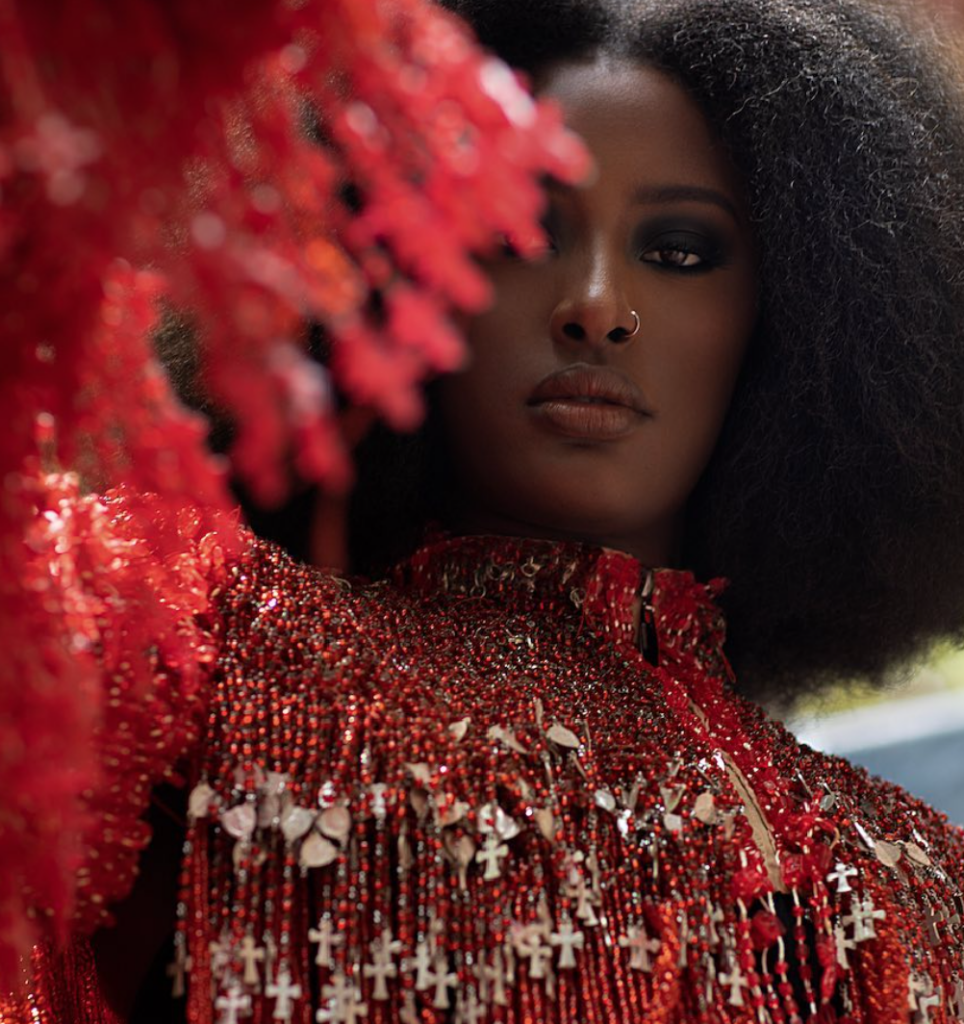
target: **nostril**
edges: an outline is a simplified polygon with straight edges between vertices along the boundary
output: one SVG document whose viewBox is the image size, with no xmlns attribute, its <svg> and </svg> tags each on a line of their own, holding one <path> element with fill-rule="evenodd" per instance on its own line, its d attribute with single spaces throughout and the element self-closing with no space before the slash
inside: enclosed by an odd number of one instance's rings
<svg viewBox="0 0 964 1024">
<path fill-rule="evenodd" d="M 580 324 L 573 322 L 569 322 L 564 325 L 562 329 L 564 335 L 572 340 L 583 341 L 586 337 L 586 331 Z"/>
</svg>

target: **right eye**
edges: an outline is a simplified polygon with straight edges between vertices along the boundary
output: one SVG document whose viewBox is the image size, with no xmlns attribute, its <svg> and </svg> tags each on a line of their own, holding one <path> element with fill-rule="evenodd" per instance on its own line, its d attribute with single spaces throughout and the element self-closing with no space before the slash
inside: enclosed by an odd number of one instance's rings
<svg viewBox="0 0 964 1024">
<path fill-rule="evenodd" d="M 687 231 L 660 234 L 641 247 L 638 256 L 641 261 L 669 271 L 675 271 L 681 273 L 696 273 L 708 271 L 724 263 L 720 245 L 712 238 L 700 233 Z"/>
<path fill-rule="evenodd" d="M 550 255 L 558 252 L 557 235 L 553 227 L 551 218 L 547 216 L 541 223 L 543 234 L 541 238 L 536 235 L 523 236 L 518 234 L 504 234 L 499 237 L 500 252 L 506 259 L 519 260 L 526 262 L 538 262 Z"/>
</svg>

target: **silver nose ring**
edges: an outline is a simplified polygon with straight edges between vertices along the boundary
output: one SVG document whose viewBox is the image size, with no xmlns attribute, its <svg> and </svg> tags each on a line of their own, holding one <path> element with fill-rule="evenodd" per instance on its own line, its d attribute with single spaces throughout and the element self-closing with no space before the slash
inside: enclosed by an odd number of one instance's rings
<svg viewBox="0 0 964 1024">
<path fill-rule="evenodd" d="M 633 329 L 630 331 L 623 327 L 618 327 L 613 329 L 609 336 L 613 341 L 621 344 L 627 342 L 637 335 L 640 329 L 640 319 L 635 310 L 631 310 L 631 316 L 633 317 L 634 325 Z"/>
</svg>

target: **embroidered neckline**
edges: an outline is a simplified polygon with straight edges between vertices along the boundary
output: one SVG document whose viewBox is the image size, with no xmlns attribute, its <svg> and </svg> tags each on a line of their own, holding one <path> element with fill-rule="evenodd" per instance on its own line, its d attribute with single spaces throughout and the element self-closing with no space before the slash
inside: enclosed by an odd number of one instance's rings
<svg viewBox="0 0 964 1024">
<path fill-rule="evenodd" d="M 652 582 L 650 599 L 661 653 L 674 665 L 695 655 L 702 661 L 720 659 L 726 625 L 716 600 L 727 584 L 719 578 L 703 584 L 688 570 L 669 568 L 648 569 L 629 553 L 581 542 L 492 535 L 444 536 L 429 542 L 395 568 L 392 581 L 400 588 L 417 592 L 425 598 L 496 600 L 507 607 L 538 608 L 564 616 L 578 616 L 582 627 L 592 629 L 616 643 L 635 646 L 637 638 L 637 604 L 649 578 Z"/>
</svg>

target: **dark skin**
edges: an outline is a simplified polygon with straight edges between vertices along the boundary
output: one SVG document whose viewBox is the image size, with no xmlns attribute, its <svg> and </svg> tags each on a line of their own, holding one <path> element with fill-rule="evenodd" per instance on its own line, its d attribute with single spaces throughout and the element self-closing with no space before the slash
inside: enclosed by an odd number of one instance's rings
<svg viewBox="0 0 964 1024">
<path fill-rule="evenodd" d="M 459 484 L 457 528 L 467 533 L 493 533 L 584 540 L 630 552 L 649 565 L 673 565 L 685 504 L 710 457 L 729 404 L 756 315 L 756 285 L 753 246 L 738 179 L 704 118 L 688 95 L 663 74 L 634 63 L 602 59 L 558 64 L 541 75 L 538 91 L 561 102 L 570 125 L 587 141 L 596 159 L 597 176 L 580 190 L 551 187 L 547 223 L 553 245 L 532 263 L 507 256 L 490 265 L 496 297 L 492 308 L 467 326 L 472 360 L 466 371 L 440 382 L 440 399 Z M 128 1019 L 144 975 L 173 930 L 176 876 L 183 830 L 172 815 L 155 807 L 151 820 L 156 832 L 133 893 L 118 910 L 118 926 L 97 935 L 94 945 L 106 997 L 122 1019 Z M 585 411 L 561 410 L 563 427 L 531 403 L 532 391 L 545 376 L 575 364 L 618 374 L 641 399 L 642 408 L 621 417 L 618 435 L 582 426 Z M 640 330 L 627 339 L 636 310 Z"/>
<path fill-rule="evenodd" d="M 756 315 L 756 278 L 752 238 L 736 174 L 694 101 L 664 74 L 634 63 L 599 59 L 556 65 L 541 76 L 540 93 L 561 102 L 570 125 L 587 141 L 599 168 L 594 182 L 580 189 L 551 188 L 546 221 L 553 246 L 536 262 L 503 257 L 490 267 L 496 295 L 493 306 L 467 326 L 473 361 L 467 370 L 440 383 L 441 404 L 460 490 L 461 531 L 579 539 L 630 552 L 649 565 L 673 565 L 685 505 L 711 454 L 726 413 Z M 531 391 L 546 374 L 577 363 L 615 371 L 629 381 L 643 398 L 646 410 L 619 438 L 583 436 L 553 429 L 530 403 Z M 634 309 L 641 320 L 638 334 L 626 341 Z"/>
</svg>

